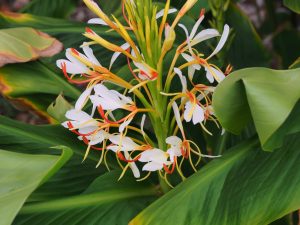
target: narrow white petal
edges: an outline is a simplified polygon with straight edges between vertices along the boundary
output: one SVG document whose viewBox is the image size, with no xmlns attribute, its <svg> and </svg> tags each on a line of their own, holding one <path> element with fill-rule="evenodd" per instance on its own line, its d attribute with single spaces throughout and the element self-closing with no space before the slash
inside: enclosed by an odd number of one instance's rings
<svg viewBox="0 0 300 225">
<path fill-rule="evenodd" d="M 112 66 L 118 57 L 120 56 L 121 52 L 115 52 L 112 57 L 111 60 L 109 68 L 110 70 Z M 126 50 L 131 46 L 127 43 L 124 44 L 120 46 L 123 50 Z"/>
<path fill-rule="evenodd" d="M 196 70 L 195 67 L 191 66 L 189 66 L 188 69 L 188 74 L 189 80 L 191 80 L 192 81 Z"/>
<path fill-rule="evenodd" d="M 172 106 L 175 117 L 177 124 L 177 125 L 183 134 L 183 126 L 181 121 L 179 109 L 176 103 L 177 102 L 173 102 Z"/>
<path fill-rule="evenodd" d="M 206 77 L 210 83 L 213 83 L 214 82 L 214 78 L 210 70 L 210 67 L 209 69 L 206 65 L 205 67 L 206 73 Z"/>
<path fill-rule="evenodd" d="M 89 46 L 85 45 L 84 44 L 86 43 L 83 43 L 83 47 L 82 48 L 85 54 L 89 60 L 90 61 L 95 65 L 100 66 L 101 66 L 100 62 L 97 59 L 94 54 L 92 49 Z"/>
<path fill-rule="evenodd" d="M 208 58 L 208 59 L 212 57 L 218 53 L 223 47 L 228 37 L 230 29 L 228 25 L 226 24 L 225 24 L 223 32 L 220 40 L 217 46 L 213 52 Z"/>
<path fill-rule="evenodd" d="M 161 18 L 164 14 L 165 9 L 163 9 L 159 11 L 156 15 L 156 19 L 157 19 Z M 168 10 L 168 14 L 174 13 L 177 12 L 177 9 L 173 8 Z"/>
<path fill-rule="evenodd" d="M 138 168 L 134 162 L 130 163 L 129 164 L 129 165 L 132 171 L 135 178 L 139 178 L 140 176 L 140 172 Z M 125 158 L 128 160 L 132 160 L 132 159 L 129 154 L 128 152 L 124 152 Z"/>
<path fill-rule="evenodd" d="M 214 29 L 206 29 L 204 30 L 203 30 L 197 34 L 191 42 L 192 47 L 193 46 L 201 42 L 209 39 L 212 38 L 216 37 L 220 35 L 218 31 Z"/>
<path fill-rule="evenodd" d="M 202 123 L 200 122 L 204 121 L 205 117 L 204 119 L 204 111 L 201 106 L 198 105 L 197 104 L 193 113 L 193 123 L 194 125 L 198 123 Z"/>
<path fill-rule="evenodd" d="M 146 118 L 146 114 L 143 114 L 141 121 L 141 131 L 143 136 L 145 136 L 144 127 L 145 122 Z"/>
<path fill-rule="evenodd" d="M 197 21 L 193 27 L 193 28 L 190 35 L 190 36 L 191 41 L 194 37 L 200 25 L 204 18 L 204 15 L 202 15 Z"/>
<path fill-rule="evenodd" d="M 109 25 L 103 20 L 99 18 L 93 18 L 87 21 L 89 22 L 86 23 L 91 24 L 97 24 L 107 26 Z"/>
<path fill-rule="evenodd" d="M 182 55 L 184 59 L 188 62 L 190 62 L 194 60 L 195 60 L 194 57 L 191 56 L 185 53 L 180 54 Z"/>
<path fill-rule="evenodd" d="M 87 101 L 88 100 L 92 90 L 93 90 L 93 87 L 90 87 L 86 89 L 80 96 L 76 102 L 75 107 L 76 110 L 81 110 L 85 105 Z"/>
<path fill-rule="evenodd" d="M 193 105 L 189 100 L 185 105 L 184 117 L 185 121 L 190 122 L 192 118 L 193 112 Z"/>
<path fill-rule="evenodd" d="M 123 133 L 123 132 L 128 125 L 130 124 L 133 119 L 134 118 L 131 118 L 126 120 L 120 125 L 119 130 L 119 132 L 122 133 Z"/>
<path fill-rule="evenodd" d="M 176 68 L 174 68 L 174 72 L 179 76 L 182 86 L 182 92 L 188 91 L 187 90 L 187 83 L 186 78 L 182 75 L 182 71 L 180 69 Z"/>
</svg>

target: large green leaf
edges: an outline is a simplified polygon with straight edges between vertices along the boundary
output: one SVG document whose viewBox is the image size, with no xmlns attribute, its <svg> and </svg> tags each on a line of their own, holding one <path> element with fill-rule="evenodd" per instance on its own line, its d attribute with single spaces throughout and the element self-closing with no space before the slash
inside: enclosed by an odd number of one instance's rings
<svg viewBox="0 0 300 225">
<path fill-rule="evenodd" d="M 31 0 L 23 9 L 22 7 L 21 12 L 26 13 L 30 13 L 36 15 L 46 16 L 51 17 L 65 18 L 66 17 L 73 11 L 75 7 L 78 3 L 78 0 Z"/>
<path fill-rule="evenodd" d="M 29 61 L 34 60 L 40 57 L 48 57 L 52 56 L 56 54 L 62 50 L 62 44 L 57 40 L 44 33 L 39 31 L 32 28 L 11 28 L 7 29 L 1 29 L 0 32 L 1 39 L 0 44 L 0 67 L 8 63 L 26 62 Z"/>
<path fill-rule="evenodd" d="M 117 181 L 120 171 L 115 171 L 104 175 L 96 179 L 85 192 L 77 196 L 39 203 L 28 204 L 23 207 L 20 214 L 15 221 L 14 224 L 31 225 L 39 224 L 43 221 L 43 224 L 64 225 L 68 224 L 72 225 L 76 223 L 85 224 L 92 224 L 119 225 L 126 224 L 140 211 L 152 201 L 157 193 L 155 187 L 143 182 L 137 182 L 130 176 L 125 176 L 121 181 Z"/>
<path fill-rule="evenodd" d="M 219 159 L 215 159 L 201 170 L 152 204 L 137 216 L 130 224 L 133 225 L 143 224 L 141 225 L 156 224 L 173 225 L 194 225 L 198 224 L 209 225 L 266 225 L 275 220 L 291 212 L 300 208 L 300 135 L 298 134 L 290 137 L 285 143 L 284 147 L 272 153 L 261 151 L 257 140 L 253 139 L 236 146 Z"/>
<path fill-rule="evenodd" d="M 100 152 L 91 152 L 83 164 L 82 159 L 87 147 L 83 144 L 73 135 L 66 129 L 58 125 L 51 125 L 35 126 L 18 122 L 2 116 L 0 116 L 0 148 L 24 153 L 37 154 L 57 154 L 57 152 L 49 148 L 54 146 L 63 145 L 72 149 L 75 154 L 65 166 L 48 182 L 39 188 L 38 192 L 32 197 L 32 201 L 61 196 L 77 194 L 83 191 L 94 179 L 105 171 L 103 167 L 95 168 L 95 167 L 100 157 Z"/>
<path fill-rule="evenodd" d="M 72 154 L 72 150 L 62 147 L 63 152 L 61 156 L 47 155 L 33 155 L 11 152 L 0 150 L 0 173 L 1 177 L 0 182 L 0 212 L 1 216 L 0 225 L 10 225 L 19 210 L 22 206 L 27 198 L 40 184 L 44 182 L 58 170 L 59 170 L 64 163 L 69 159 Z"/>
<path fill-rule="evenodd" d="M 76 99 L 80 94 L 79 90 L 72 85 L 67 82 L 62 75 L 58 75 L 41 63 L 37 61 L 29 63 L 21 64 L 8 65 L 0 69 L 0 78 L 1 94 L 33 109 L 41 115 L 47 118 L 47 114 L 45 112 L 47 108 L 50 104 L 56 97 L 61 92 L 67 97 L 72 99 Z"/>
<path fill-rule="evenodd" d="M 284 137 L 287 133 L 300 131 L 300 123 L 295 122 L 299 120 L 299 116 L 293 116 L 294 122 L 289 123 L 290 127 L 283 125 L 293 110 L 298 110 L 299 105 L 296 104 L 300 98 L 300 91 L 299 87 L 300 77 L 300 69 L 276 71 L 264 68 L 250 68 L 237 71 L 229 75 L 217 88 L 213 98 L 213 105 L 217 116 L 223 127 L 229 131 L 238 134 L 252 119 L 254 123 L 264 150 L 271 150 L 280 146 Z"/>
<path fill-rule="evenodd" d="M 300 1 L 298 0 L 283 0 L 284 5 L 290 9 L 297 13 L 300 13 Z"/>
</svg>

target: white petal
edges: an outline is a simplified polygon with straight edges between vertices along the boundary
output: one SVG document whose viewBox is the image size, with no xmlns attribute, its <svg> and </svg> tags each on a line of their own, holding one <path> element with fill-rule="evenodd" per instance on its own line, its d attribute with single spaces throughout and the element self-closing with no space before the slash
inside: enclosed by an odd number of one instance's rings
<svg viewBox="0 0 300 225">
<path fill-rule="evenodd" d="M 193 40 L 191 41 L 191 45 L 193 46 L 201 42 L 220 35 L 218 31 L 214 29 L 206 29 L 204 30 L 203 30 L 197 34 Z"/>
<path fill-rule="evenodd" d="M 165 9 L 163 9 L 159 11 L 156 15 L 156 19 L 158 19 L 164 15 L 164 13 Z M 177 12 L 177 9 L 173 8 L 168 10 L 168 14 L 174 13 Z"/>
<path fill-rule="evenodd" d="M 182 75 L 182 71 L 180 69 L 176 68 L 174 68 L 175 73 L 179 76 L 182 86 L 182 92 L 186 92 L 187 90 L 187 83 L 186 78 Z"/>
<path fill-rule="evenodd" d="M 197 21 L 193 27 L 193 28 L 190 35 L 190 39 L 193 39 L 200 25 L 204 18 L 204 15 L 202 15 Z"/>
<path fill-rule="evenodd" d="M 228 25 L 226 24 L 225 23 L 223 33 L 219 42 L 217 46 L 213 52 L 208 58 L 208 59 L 217 54 L 223 47 L 228 37 L 230 29 Z"/>
<path fill-rule="evenodd" d="M 166 143 L 171 145 L 176 146 L 181 145 L 182 141 L 179 137 L 175 136 L 171 136 L 166 139 Z"/>
<path fill-rule="evenodd" d="M 103 20 L 99 18 L 93 18 L 87 21 L 89 22 L 86 23 L 91 24 L 97 24 L 107 26 L 109 25 Z"/>
<path fill-rule="evenodd" d="M 66 69 L 67 73 L 72 74 L 79 74 L 86 73 L 90 70 L 87 67 L 79 66 L 78 65 L 71 62 L 67 60 L 61 59 L 62 60 L 57 60 L 56 62 L 57 68 L 58 66 L 61 70 L 62 68 L 62 64 L 65 64 L 66 65 Z"/>
<path fill-rule="evenodd" d="M 190 62 L 194 60 L 195 60 L 194 57 L 191 56 L 185 53 L 180 54 L 182 55 L 184 59 L 188 62 Z"/>
<path fill-rule="evenodd" d="M 176 103 L 177 102 L 173 102 L 172 106 L 175 117 L 177 124 L 177 125 L 183 134 L 183 126 L 181 121 L 179 109 Z"/>
<path fill-rule="evenodd" d="M 83 43 L 83 46 L 82 48 L 85 54 L 89 60 L 90 61 L 95 65 L 101 66 L 101 65 L 97 59 L 94 55 L 93 51 L 89 46 L 85 46 L 84 44 L 86 43 Z"/>
<path fill-rule="evenodd" d="M 129 165 L 132 171 L 135 178 L 139 178 L 140 176 L 140 172 L 138 168 L 134 162 L 130 163 L 129 164 Z M 132 160 L 132 159 L 129 154 L 128 152 L 124 152 L 125 158 L 128 160 Z"/>
<path fill-rule="evenodd" d="M 191 81 L 192 81 L 196 70 L 195 67 L 191 66 L 189 66 L 188 69 L 188 76 Z"/>
<path fill-rule="evenodd" d="M 162 169 L 163 168 L 163 164 L 154 162 L 149 162 L 143 166 L 142 170 L 145 171 L 157 171 Z"/>
<path fill-rule="evenodd" d="M 147 162 L 152 161 L 152 160 L 158 153 L 159 155 L 161 150 L 157 149 L 151 149 L 149 150 L 143 151 L 141 154 L 141 158 L 140 156 L 139 161 L 143 162 Z"/>
<path fill-rule="evenodd" d="M 185 121 L 190 122 L 192 118 L 193 114 L 193 105 L 189 100 L 185 105 L 184 117 Z"/>
<path fill-rule="evenodd" d="M 187 28 L 182 24 L 178 24 L 178 26 L 182 28 L 184 31 L 186 35 L 188 47 L 189 47 L 189 50 L 192 54 L 192 50 L 190 40 L 189 34 Z"/>
<path fill-rule="evenodd" d="M 90 87 L 86 89 L 80 96 L 76 102 L 75 107 L 76 110 L 81 110 L 84 106 L 89 98 L 90 95 L 92 90 L 93 90 L 93 87 Z"/>
<path fill-rule="evenodd" d="M 110 70 L 112 66 L 118 57 L 120 56 L 121 52 L 115 52 L 112 57 L 111 60 L 109 68 Z M 127 43 L 124 44 L 120 46 L 123 50 L 126 50 L 131 46 Z"/>
<path fill-rule="evenodd" d="M 131 118 L 126 120 L 120 125 L 119 130 L 119 132 L 122 133 L 123 133 L 123 132 L 128 125 L 130 124 L 133 119 L 134 118 Z"/>
<path fill-rule="evenodd" d="M 200 122 L 204 121 L 205 117 L 204 116 L 204 111 L 201 106 L 198 105 L 197 104 L 193 113 L 193 123 L 194 125 L 198 123 L 202 123 Z"/>
<path fill-rule="evenodd" d="M 146 114 L 143 114 L 141 121 L 141 131 L 143 136 L 145 136 L 144 127 L 145 122 L 146 118 Z"/>
<path fill-rule="evenodd" d="M 211 69 L 206 66 L 205 67 L 206 73 L 206 77 L 210 83 L 213 83 L 214 81 L 214 77 L 211 72 L 210 70 Z"/>
<path fill-rule="evenodd" d="M 92 119 L 86 112 L 77 110 L 76 109 L 72 109 L 72 110 L 67 111 L 65 116 L 67 116 L 65 117 L 71 120 L 78 121 L 87 121 L 91 119 Z"/>
</svg>

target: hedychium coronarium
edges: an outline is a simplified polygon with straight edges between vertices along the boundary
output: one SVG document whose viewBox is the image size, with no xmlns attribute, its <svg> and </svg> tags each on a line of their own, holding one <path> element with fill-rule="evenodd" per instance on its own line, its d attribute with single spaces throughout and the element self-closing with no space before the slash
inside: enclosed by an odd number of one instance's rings
<svg viewBox="0 0 300 225">
<path fill-rule="evenodd" d="M 217 84 L 221 82 L 231 70 L 230 65 L 225 72 L 209 61 L 223 48 L 229 34 L 229 28 L 226 24 L 221 35 L 216 29 L 200 29 L 200 25 L 204 19 L 204 10 L 201 10 L 199 18 L 190 31 L 181 21 L 187 12 L 193 7 L 197 0 L 187 0 L 181 9 L 170 8 L 170 0 L 166 0 L 165 7 L 161 10 L 150 0 L 122 0 L 122 6 L 123 16 L 122 20 L 108 15 L 92 0 L 84 0 L 86 6 L 98 16 L 88 21 L 89 24 L 107 27 L 108 32 L 115 32 L 124 41 L 121 45 L 105 39 L 98 33 L 88 27 L 83 35 L 89 39 L 80 46 L 82 50 L 66 49 L 66 59 L 57 60 L 57 66 L 62 69 L 65 76 L 71 83 L 85 85 L 86 88 L 78 99 L 73 109 L 66 113 L 67 120 L 62 125 L 78 135 L 79 139 L 85 143 L 87 147 L 84 159 L 88 156 L 90 151 L 99 151 L 100 158 L 98 166 L 103 163 L 107 166 L 106 157 L 108 152 L 115 154 L 117 161 L 123 170 L 120 179 L 130 167 L 136 180 L 144 180 L 153 172 L 158 172 L 160 177 L 170 186 L 172 186 L 168 179 L 168 175 L 176 172 L 184 180 L 186 175 L 182 169 L 183 160 L 187 160 L 191 167 L 195 171 L 202 157 L 220 157 L 202 154 L 201 150 L 193 140 L 188 140 L 183 122 L 192 124 L 210 134 L 205 125 L 209 119 L 219 125 L 214 115 L 211 98 Z M 111 61 L 109 66 L 103 66 L 100 60 L 95 57 L 92 49 L 92 45 L 100 45 L 112 53 Z M 123 78 L 122 74 L 114 73 L 112 69 L 120 56 L 126 57 L 128 69 L 132 76 L 130 81 Z M 219 42 L 210 55 L 206 56 L 195 47 L 200 43 L 220 36 Z M 172 84 L 179 80 L 182 88 L 179 92 L 173 91 Z M 177 32 L 184 32 L 185 41 L 178 44 Z M 167 57 L 172 52 L 173 57 L 170 62 L 168 68 L 164 67 Z M 199 76 L 207 80 L 199 84 Z"/>
</svg>

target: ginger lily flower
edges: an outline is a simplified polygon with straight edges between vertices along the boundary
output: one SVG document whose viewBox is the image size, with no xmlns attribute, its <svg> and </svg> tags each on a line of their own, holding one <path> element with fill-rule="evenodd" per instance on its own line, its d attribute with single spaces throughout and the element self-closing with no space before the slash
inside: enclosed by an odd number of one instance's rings
<svg viewBox="0 0 300 225">
<path fill-rule="evenodd" d="M 91 95 L 90 98 L 95 107 L 101 106 L 102 109 L 105 110 L 113 111 L 119 109 L 123 109 L 131 111 L 133 107 L 134 108 L 135 108 L 135 104 L 130 97 L 127 97 L 114 90 L 110 90 L 102 84 L 98 84 L 94 86 L 95 95 Z"/>
<path fill-rule="evenodd" d="M 134 65 L 138 68 L 139 72 L 138 77 L 142 80 L 156 80 L 158 75 L 158 72 L 154 69 L 150 67 L 150 66 L 143 62 L 137 62 L 133 61 Z"/>
<path fill-rule="evenodd" d="M 63 126 L 70 129 L 71 130 L 79 129 L 79 135 L 84 135 L 90 133 L 94 131 L 98 128 L 98 122 L 94 119 L 90 115 L 83 111 L 75 110 L 77 109 L 74 109 L 67 111 L 65 117 L 70 120 L 63 123 L 62 124 Z"/>
<path fill-rule="evenodd" d="M 166 139 L 166 143 L 170 145 L 171 146 L 167 151 L 168 155 L 169 153 L 170 160 L 173 164 L 174 160 L 174 157 L 178 157 L 182 156 L 183 151 L 182 150 L 183 143 L 181 139 L 179 137 L 175 136 L 171 136 Z"/>
<path fill-rule="evenodd" d="M 142 169 L 144 171 L 156 171 L 160 170 L 164 168 L 164 164 L 166 166 L 171 164 L 170 160 L 169 162 L 168 160 L 169 154 L 159 149 L 155 148 L 153 149 L 147 150 L 141 153 L 141 157 L 139 159 L 140 162 L 146 162 Z"/>
</svg>

